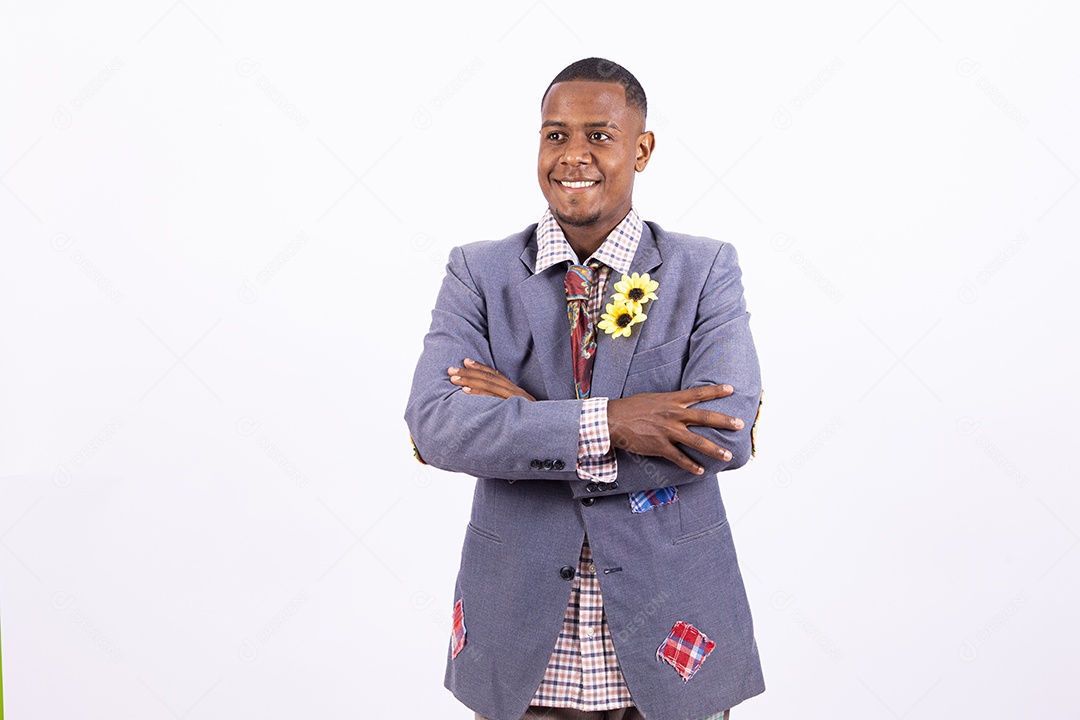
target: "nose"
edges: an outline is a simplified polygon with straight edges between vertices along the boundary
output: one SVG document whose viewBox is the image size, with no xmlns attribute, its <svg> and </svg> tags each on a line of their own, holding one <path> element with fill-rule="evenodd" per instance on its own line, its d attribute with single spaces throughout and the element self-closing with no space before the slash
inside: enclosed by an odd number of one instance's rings
<svg viewBox="0 0 1080 720">
<path fill-rule="evenodd" d="M 586 164 L 591 162 L 591 155 L 586 138 L 579 136 L 575 136 L 570 138 L 564 147 L 561 163 L 571 165 Z"/>
</svg>

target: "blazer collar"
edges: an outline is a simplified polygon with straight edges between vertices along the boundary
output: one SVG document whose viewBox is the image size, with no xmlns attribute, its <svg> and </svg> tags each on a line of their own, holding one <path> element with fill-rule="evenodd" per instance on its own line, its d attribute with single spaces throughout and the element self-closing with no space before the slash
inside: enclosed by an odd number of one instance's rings
<svg viewBox="0 0 1080 720">
<path fill-rule="evenodd" d="M 561 263 L 538 273 L 534 272 L 537 244 L 535 229 L 519 258 L 531 273 L 517 285 L 517 303 L 527 316 L 533 342 L 533 350 L 541 364 L 548 399 L 573 399 L 575 395 L 570 342 L 570 332 L 564 286 L 565 268 Z M 630 362 L 645 325 L 635 328 L 631 336 L 616 339 L 598 330 L 596 358 L 594 362 L 591 397 L 620 398 Z M 643 221 L 641 238 L 631 264 L 631 272 L 652 273 L 663 263 L 651 226 Z M 605 307 L 613 292 L 613 285 L 619 278 L 613 273 L 605 290 Z"/>
<path fill-rule="evenodd" d="M 647 318 L 644 323 L 635 327 L 630 337 L 615 338 L 599 329 L 597 335 L 597 350 L 594 362 L 591 391 L 593 397 L 621 398 L 630 363 L 643 332 L 659 329 L 650 327 Z M 654 273 L 662 265 L 662 257 L 649 224 L 643 222 L 642 237 L 631 264 L 631 273 Z M 605 290 L 605 308 L 614 291 L 614 283 L 619 280 L 613 273 Z M 570 357 L 568 353 L 566 365 L 570 365 Z M 646 316 L 650 309 L 646 306 Z M 668 291 L 675 291 L 674 286 Z"/>
</svg>

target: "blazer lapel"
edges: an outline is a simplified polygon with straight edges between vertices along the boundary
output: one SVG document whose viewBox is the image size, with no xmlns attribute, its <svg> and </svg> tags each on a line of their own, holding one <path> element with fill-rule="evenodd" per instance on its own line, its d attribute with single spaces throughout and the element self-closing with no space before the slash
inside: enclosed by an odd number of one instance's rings
<svg viewBox="0 0 1080 720">
<path fill-rule="evenodd" d="M 536 248 L 534 240 L 522 253 L 521 260 L 529 269 L 531 274 L 517 285 L 517 302 L 527 315 L 534 343 L 534 352 L 538 355 L 543 372 L 543 377 L 548 399 L 555 400 L 576 398 L 570 343 L 570 332 L 564 283 L 565 273 L 562 264 L 557 264 L 541 273 L 534 273 Z"/>
<path fill-rule="evenodd" d="M 621 397 L 630 363 L 642 333 L 648 326 L 648 316 L 643 324 L 635 327 L 630 336 L 616 338 L 598 329 L 597 349 L 592 378 L 591 396 L 615 398 Z M 661 265 L 662 259 L 648 224 L 643 223 L 642 236 L 631 264 L 631 273 L 651 273 Z M 621 275 L 613 270 L 607 284 L 602 312 L 606 312 L 606 306 L 614 293 L 614 284 L 621 279 Z M 649 316 L 649 306 L 645 305 L 645 314 Z"/>
</svg>

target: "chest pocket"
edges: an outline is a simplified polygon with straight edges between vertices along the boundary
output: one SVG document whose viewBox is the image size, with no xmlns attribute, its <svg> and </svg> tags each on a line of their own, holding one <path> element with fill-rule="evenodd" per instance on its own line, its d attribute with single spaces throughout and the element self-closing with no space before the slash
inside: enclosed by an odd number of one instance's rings
<svg viewBox="0 0 1080 720">
<path fill-rule="evenodd" d="M 680 389 L 681 378 L 689 352 L 689 333 L 655 347 L 637 352 L 631 361 L 624 389 L 624 396 L 645 392 L 666 392 Z"/>
</svg>

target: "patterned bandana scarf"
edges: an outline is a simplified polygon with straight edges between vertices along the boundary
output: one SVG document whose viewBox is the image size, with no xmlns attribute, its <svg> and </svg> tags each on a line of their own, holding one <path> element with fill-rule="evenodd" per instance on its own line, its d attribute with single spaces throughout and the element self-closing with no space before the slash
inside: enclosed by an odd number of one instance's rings
<svg viewBox="0 0 1080 720">
<path fill-rule="evenodd" d="M 586 399 L 590 397 L 592 368 L 596 349 L 596 334 L 593 322 L 588 311 L 588 303 L 591 289 L 596 277 L 596 265 L 587 266 L 571 264 L 564 279 L 568 305 L 568 317 L 570 322 L 574 377 L 577 399 Z"/>
</svg>

